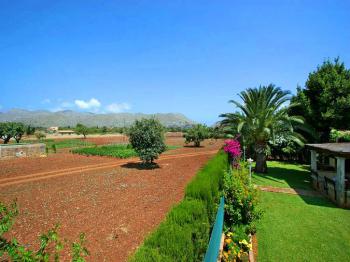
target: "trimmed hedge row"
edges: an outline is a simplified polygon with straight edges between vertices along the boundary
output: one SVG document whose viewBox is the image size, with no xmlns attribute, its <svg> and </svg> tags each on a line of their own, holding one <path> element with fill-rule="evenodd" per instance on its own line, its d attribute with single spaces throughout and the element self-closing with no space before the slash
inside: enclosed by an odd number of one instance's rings
<svg viewBox="0 0 350 262">
<path fill-rule="evenodd" d="M 149 235 L 142 245 L 136 252 L 130 261 L 134 262 L 181 261 L 202 261 L 209 241 L 211 225 L 215 218 L 215 215 L 223 185 L 223 178 L 228 165 L 227 156 L 222 150 L 217 155 L 210 160 L 197 174 L 191 182 L 187 186 L 184 200 L 170 211 L 166 218 L 154 232 Z"/>
</svg>

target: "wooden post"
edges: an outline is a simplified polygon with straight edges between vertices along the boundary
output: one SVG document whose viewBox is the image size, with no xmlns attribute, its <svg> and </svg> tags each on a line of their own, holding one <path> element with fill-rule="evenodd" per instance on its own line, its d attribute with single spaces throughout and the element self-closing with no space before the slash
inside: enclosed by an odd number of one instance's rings
<svg viewBox="0 0 350 262">
<path fill-rule="evenodd" d="M 315 150 L 310 150 L 311 154 L 311 170 L 315 172 L 317 172 L 317 154 Z"/>
<path fill-rule="evenodd" d="M 344 199 L 345 180 L 345 158 L 341 157 L 336 157 L 337 161 L 337 165 L 336 182 L 337 199 L 339 204 L 342 206 L 343 206 L 345 202 Z"/>
</svg>

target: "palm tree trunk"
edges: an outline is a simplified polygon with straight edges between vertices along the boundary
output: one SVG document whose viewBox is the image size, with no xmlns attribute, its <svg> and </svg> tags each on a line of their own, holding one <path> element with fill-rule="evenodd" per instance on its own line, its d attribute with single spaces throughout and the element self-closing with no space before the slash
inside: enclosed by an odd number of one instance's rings
<svg viewBox="0 0 350 262">
<path fill-rule="evenodd" d="M 267 160 L 266 154 L 267 144 L 264 142 L 260 143 L 256 143 L 255 147 L 256 159 L 256 163 L 255 172 L 260 173 L 267 173 L 267 167 L 266 158 Z"/>
</svg>

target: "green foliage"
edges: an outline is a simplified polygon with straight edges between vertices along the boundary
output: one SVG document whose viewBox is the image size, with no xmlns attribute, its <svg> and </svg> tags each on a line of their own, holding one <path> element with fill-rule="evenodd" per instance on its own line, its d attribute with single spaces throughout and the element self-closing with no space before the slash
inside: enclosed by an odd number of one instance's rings
<svg viewBox="0 0 350 262">
<path fill-rule="evenodd" d="M 69 148 L 76 148 L 83 147 L 92 146 L 96 145 L 92 143 L 84 140 L 78 139 L 71 139 L 53 140 L 50 139 L 43 141 L 46 145 L 52 148 L 53 148 L 53 144 L 56 148 L 56 149 Z"/>
<path fill-rule="evenodd" d="M 219 203 L 220 194 L 223 188 L 223 175 L 226 170 L 228 166 L 228 159 L 227 154 L 222 151 L 220 151 L 215 157 L 208 161 L 208 162 L 197 174 L 187 186 L 185 190 L 185 196 L 188 198 L 203 200 L 206 205 L 210 224 L 214 223 L 217 207 L 217 203 Z"/>
<path fill-rule="evenodd" d="M 346 130 L 342 131 L 341 130 L 331 129 L 330 134 L 330 138 L 329 138 L 331 142 L 350 142 L 350 131 Z"/>
<path fill-rule="evenodd" d="M 3 234 L 9 231 L 14 223 L 14 219 L 18 214 L 18 210 L 16 202 L 14 202 L 8 206 L 1 202 L 0 203 L 0 259 L 4 256 L 10 259 L 10 261 L 42 262 L 51 261 L 60 261 L 60 254 L 64 248 L 64 244 L 60 239 L 58 232 L 59 226 L 57 225 L 46 233 L 40 235 L 40 246 L 38 250 L 31 250 L 24 245 L 20 244 L 15 238 L 9 240 L 4 237 Z M 81 233 L 79 242 L 73 242 L 72 247 L 72 261 L 77 262 L 85 262 L 85 257 L 89 255 L 88 251 L 84 246 L 84 235 Z"/>
<path fill-rule="evenodd" d="M 233 100 L 229 101 L 237 107 L 239 111 L 232 113 L 226 113 L 219 116 L 225 118 L 220 122 L 227 132 L 231 132 L 232 135 L 241 134 L 248 145 L 254 145 L 257 163 L 256 168 L 258 172 L 265 173 L 267 172 L 266 158 L 267 154 L 267 148 L 269 141 L 274 141 L 278 135 L 282 136 L 289 141 L 293 141 L 302 147 L 304 143 L 303 137 L 294 130 L 295 125 L 303 125 L 304 121 L 301 117 L 288 115 L 289 107 L 284 105 L 290 100 L 289 95 L 290 91 L 284 91 L 272 84 L 269 85 L 256 88 L 250 88 L 240 93 L 239 96 L 243 103 L 241 103 Z"/>
<path fill-rule="evenodd" d="M 46 138 L 46 134 L 40 131 L 36 131 L 35 133 L 35 137 L 39 140 L 42 140 Z"/>
<path fill-rule="evenodd" d="M 78 123 L 75 128 L 74 131 L 75 129 L 75 131 L 78 135 L 82 134 L 84 137 L 85 139 L 88 133 L 89 135 L 90 129 L 88 127 L 80 123 Z"/>
<path fill-rule="evenodd" d="M 216 210 L 222 184 L 224 171 L 228 165 L 226 153 L 220 152 L 206 164 L 204 168 L 198 172 L 196 176 L 187 187 L 185 198 L 181 203 L 173 208 L 168 214 L 164 222 L 149 236 L 131 259 L 132 262 L 177 261 L 202 261 L 209 241 L 211 222 Z"/>
<path fill-rule="evenodd" d="M 209 138 L 217 140 L 217 139 L 221 138 L 225 138 L 226 136 L 224 131 L 222 127 L 220 126 L 217 126 L 213 127 L 208 127 L 208 136 Z"/>
<path fill-rule="evenodd" d="M 136 120 L 134 125 L 130 128 L 129 133 L 129 137 L 130 143 L 139 156 L 143 163 L 152 164 L 154 160 L 157 159 L 160 154 L 166 150 L 166 147 L 164 141 L 164 128 L 158 120 L 154 119 L 144 119 L 140 120 Z"/>
<path fill-rule="evenodd" d="M 237 169 L 232 169 L 228 172 L 225 173 L 224 180 L 225 213 L 225 226 L 232 229 L 234 226 L 241 225 L 246 225 L 251 232 L 255 232 L 255 223 L 261 216 L 261 212 L 257 209 L 258 199 L 257 195 L 257 191 L 252 184 L 249 179 L 249 173 L 247 168 L 242 166 Z"/>
<path fill-rule="evenodd" d="M 36 128 L 31 126 L 32 125 L 28 125 L 27 127 L 26 125 L 25 131 L 26 135 L 31 135 L 35 134 L 35 132 Z"/>
<path fill-rule="evenodd" d="M 119 158 L 127 158 L 132 157 L 137 155 L 136 151 L 127 145 L 123 144 L 118 144 L 114 145 L 109 145 L 97 147 L 92 147 L 76 149 L 72 150 L 73 153 L 85 155 L 109 156 Z"/>
<path fill-rule="evenodd" d="M 85 234 L 83 233 L 82 232 L 79 236 L 79 241 L 77 242 L 73 242 L 72 245 L 72 261 L 75 262 L 83 262 L 86 260 L 83 258 L 89 255 L 89 251 L 87 249 L 84 245 L 86 241 L 85 238 Z"/>
<path fill-rule="evenodd" d="M 52 144 L 52 146 L 51 147 L 53 152 L 56 153 L 57 152 L 56 145 L 57 144 Z"/>
<path fill-rule="evenodd" d="M 313 72 L 310 73 L 305 85 L 305 89 L 298 87 L 297 94 L 291 101 L 299 105 L 290 111 L 294 114 L 302 115 L 305 119 L 307 123 L 314 127 L 321 135 L 322 141 L 328 141 L 330 129 L 332 127 L 336 129 L 346 130 L 350 129 L 350 114 L 348 113 L 350 109 L 350 70 L 345 67 L 344 63 L 337 58 L 333 61 L 327 60 Z"/>
<path fill-rule="evenodd" d="M 90 147 L 75 149 L 72 150 L 72 153 L 85 155 L 90 156 L 94 155 L 99 156 L 109 156 L 119 158 L 126 158 L 133 157 L 138 155 L 135 150 L 134 150 L 130 144 L 112 144 L 110 145 Z M 165 149 L 170 150 L 178 148 L 177 146 L 167 146 Z"/>
<path fill-rule="evenodd" d="M 190 128 L 191 129 L 186 130 L 186 132 L 184 135 L 186 144 L 189 143 L 193 142 L 196 147 L 199 147 L 201 142 L 205 140 L 205 139 L 209 137 L 209 131 L 207 126 L 206 125 L 198 124 Z"/>
<path fill-rule="evenodd" d="M 5 145 L 6 144 L 11 140 L 9 139 L 13 138 L 15 139 L 17 143 L 19 143 L 22 137 L 25 132 L 25 127 L 22 123 L 12 122 L 2 122 L 4 123 L 0 123 L 0 137 L 3 141 Z"/>
</svg>

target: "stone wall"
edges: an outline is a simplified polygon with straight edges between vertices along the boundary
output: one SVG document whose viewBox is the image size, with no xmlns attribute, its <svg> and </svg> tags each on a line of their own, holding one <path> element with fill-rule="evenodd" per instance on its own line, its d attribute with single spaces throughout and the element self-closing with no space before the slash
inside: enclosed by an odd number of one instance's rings
<svg viewBox="0 0 350 262">
<path fill-rule="evenodd" d="M 24 157 L 39 157 L 46 156 L 46 145 L 42 143 L 37 143 L 39 144 L 12 144 L 0 145 L 0 158 L 1 160 L 6 159 Z"/>
</svg>

